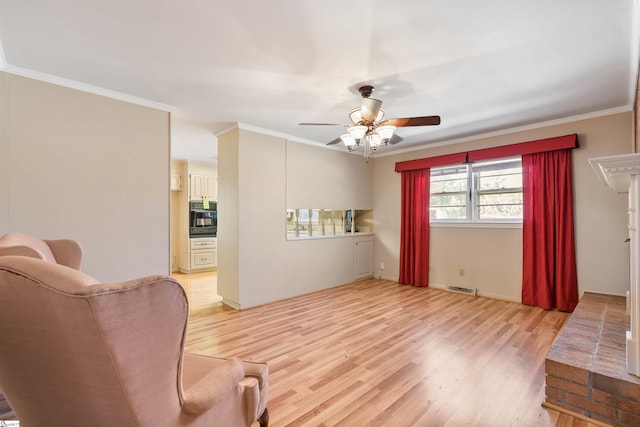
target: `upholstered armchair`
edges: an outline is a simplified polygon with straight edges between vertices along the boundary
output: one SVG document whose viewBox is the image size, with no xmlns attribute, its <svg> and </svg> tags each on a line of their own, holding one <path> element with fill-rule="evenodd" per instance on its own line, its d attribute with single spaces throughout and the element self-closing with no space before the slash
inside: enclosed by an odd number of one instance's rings
<svg viewBox="0 0 640 427">
<path fill-rule="evenodd" d="M 171 277 L 153 276 L 117 283 L 101 283 L 80 271 L 40 259 L 21 256 L 1 256 L 0 264 L 0 385 L 22 425 L 33 427 L 50 426 L 249 426 L 257 422 L 262 426 L 268 425 L 267 396 L 268 365 L 184 353 L 188 314 L 188 303 L 182 286 Z"/>
<path fill-rule="evenodd" d="M 31 257 L 41 259 L 70 267 L 77 270 L 81 269 L 83 258 L 83 250 L 81 246 L 77 241 L 68 239 L 52 240 L 43 240 L 31 235 L 15 232 L 11 232 L 0 236 L 0 256 L 13 255 L 18 255 Z"/>
<path fill-rule="evenodd" d="M 81 246 L 77 241 L 68 239 L 52 240 L 43 240 L 31 235 L 15 232 L 11 232 L 4 235 L 0 236 L 0 256 L 15 255 L 25 256 L 42 259 L 47 261 L 61 264 L 78 270 L 81 268 L 83 259 L 83 250 Z M 8 404 L 0 388 L 0 420 L 14 419 L 15 415 Z"/>
</svg>

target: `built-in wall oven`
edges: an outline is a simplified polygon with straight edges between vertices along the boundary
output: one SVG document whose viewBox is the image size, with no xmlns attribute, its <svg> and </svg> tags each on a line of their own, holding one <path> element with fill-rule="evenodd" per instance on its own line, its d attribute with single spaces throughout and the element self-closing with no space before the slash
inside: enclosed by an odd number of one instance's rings
<svg viewBox="0 0 640 427">
<path fill-rule="evenodd" d="M 190 237 L 217 237 L 217 202 L 190 201 Z"/>
</svg>

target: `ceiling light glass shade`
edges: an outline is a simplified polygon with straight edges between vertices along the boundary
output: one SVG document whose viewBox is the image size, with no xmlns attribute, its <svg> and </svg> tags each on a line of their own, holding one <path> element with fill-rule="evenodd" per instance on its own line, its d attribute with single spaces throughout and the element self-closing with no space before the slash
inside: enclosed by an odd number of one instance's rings
<svg viewBox="0 0 640 427">
<path fill-rule="evenodd" d="M 348 132 L 355 140 L 359 140 L 364 136 L 368 129 L 367 126 L 355 125 L 357 126 L 352 126 L 348 128 Z"/>
<path fill-rule="evenodd" d="M 345 145 L 347 147 L 350 149 L 354 146 L 356 142 L 352 135 L 351 136 L 348 132 L 347 134 L 344 134 L 340 137 L 342 141 Z"/>
<path fill-rule="evenodd" d="M 380 126 L 376 128 L 377 135 L 378 133 L 384 142 L 386 142 L 392 137 L 396 127 L 391 125 L 383 125 L 385 126 Z"/>
<path fill-rule="evenodd" d="M 349 116 L 352 122 L 356 124 L 360 123 L 362 120 L 362 112 L 360 107 L 352 109 L 349 113 Z M 375 121 L 378 122 L 384 117 L 384 110 L 380 108 L 377 114 Z"/>
<path fill-rule="evenodd" d="M 378 133 L 374 132 L 367 135 L 367 136 L 370 146 L 375 149 L 376 148 L 382 143 L 382 139 L 380 135 Z"/>
</svg>

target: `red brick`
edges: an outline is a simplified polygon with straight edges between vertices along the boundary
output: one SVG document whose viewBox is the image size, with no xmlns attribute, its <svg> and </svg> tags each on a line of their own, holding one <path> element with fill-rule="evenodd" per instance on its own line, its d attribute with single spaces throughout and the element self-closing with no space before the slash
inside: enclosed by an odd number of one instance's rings
<svg viewBox="0 0 640 427">
<path fill-rule="evenodd" d="M 599 390 L 594 389 L 591 396 L 594 401 L 601 403 L 633 413 L 640 414 L 640 404 L 620 397 L 611 395 L 603 392 Z"/>
<path fill-rule="evenodd" d="M 568 381 L 584 385 L 589 385 L 589 374 L 588 370 L 567 365 L 548 359 L 545 360 L 545 372 L 550 375 L 564 379 Z"/>
<path fill-rule="evenodd" d="M 589 412 L 598 414 L 602 415 L 611 419 L 615 419 L 615 411 L 612 407 L 605 405 L 568 393 L 567 392 L 566 401 L 570 404 L 582 408 L 583 408 Z"/>
<path fill-rule="evenodd" d="M 636 426 L 630 426 L 616 421 L 616 420 L 601 416 L 597 414 L 590 414 L 589 418 L 596 421 L 599 421 L 611 427 L 638 427 Z"/>
<path fill-rule="evenodd" d="M 640 403 L 640 385 L 603 375 L 594 373 L 592 387 L 612 395 L 617 396 Z"/>
<path fill-rule="evenodd" d="M 617 416 L 617 420 L 622 423 L 629 426 L 640 426 L 640 415 L 637 413 L 632 413 L 620 410 L 619 409 Z"/>
<path fill-rule="evenodd" d="M 570 382 L 558 377 L 547 375 L 546 380 L 547 386 L 551 386 L 583 397 L 587 397 L 589 392 L 589 388 L 583 385 Z"/>
<path fill-rule="evenodd" d="M 546 400 L 551 403 L 554 403 L 560 401 L 564 401 L 565 395 L 565 393 L 561 390 L 554 387 L 550 387 L 547 385 L 545 389 Z"/>
</svg>

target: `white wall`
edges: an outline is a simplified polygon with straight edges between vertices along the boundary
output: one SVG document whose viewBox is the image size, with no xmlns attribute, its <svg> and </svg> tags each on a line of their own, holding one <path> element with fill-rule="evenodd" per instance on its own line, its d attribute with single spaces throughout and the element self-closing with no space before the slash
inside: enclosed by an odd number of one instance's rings
<svg viewBox="0 0 640 427">
<path fill-rule="evenodd" d="M 577 133 L 580 147 L 573 152 L 575 220 L 579 290 L 624 295 L 629 285 L 629 261 L 628 244 L 622 242 L 627 235 L 627 196 L 613 193 L 601 183 L 587 161 L 588 158 L 633 152 L 632 112 L 588 119 L 496 136 L 476 139 L 457 144 L 375 158 L 373 183 L 375 232 L 374 251 L 374 267 L 378 267 L 380 260 L 385 262 L 384 277 L 393 280 L 398 279 L 400 228 L 400 174 L 394 172 L 395 162 L 445 154 Z M 452 228 L 435 228 L 431 229 L 430 261 L 433 271 L 430 275 L 430 284 L 441 285 L 458 283 L 471 287 L 477 287 L 479 294 L 521 301 L 522 261 L 522 242 L 521 229 Z M 465 268 L 465 276 L 460 278 L 457 271 L 461 268 Z"/>
<path fill-rule="evenodd" d="M 276 137 L 239 129 L 218 136 L 219 146 L 219 178 L 218 291 L 229 305 L 245 308 L 350 282 L 355 279 L 355 243 L 358 236 L 292 241 L 286 241 L 286 209 L 293 207 L 372 209 L 371 178 L 371 166 L 358 156 L 304 145 Z M 237 248 L 232 240 L 234 235 L 238 235 Z"/>
<path fill-rule="evenodd" d="M 238 309 L 240 304 L 239 289 L 239 171 L 239 129 L 235 128 L 218 137 L 218 151 L 219 155 L 218 172 L 218 222 L 217 245 L 217 293 L 224 298 L 224 302 Z"/>
<path fill-rule="evenodd" d="M 324 149 L 294 142 L 288 142 L 286 146 L 286 196 L 287 208 L 350 209 L 372 209 L 372 190 L 371 183 L 373 170 L 370 163 L 366 163 L 361 156 L 344 152 Z"/>
<path fill-rule="evenodd" d="M 168 274 L 170 270 L 169 249 L 169 151 L 169 113 L 6 73 L 0 71 L 0 234 L 10 231 L 19 231 L 50 239 L 69 238 L 78 240 L 85 249 L 84 271 L 102 281 L 118 281 L 151 274 Z"/>
</svg>

